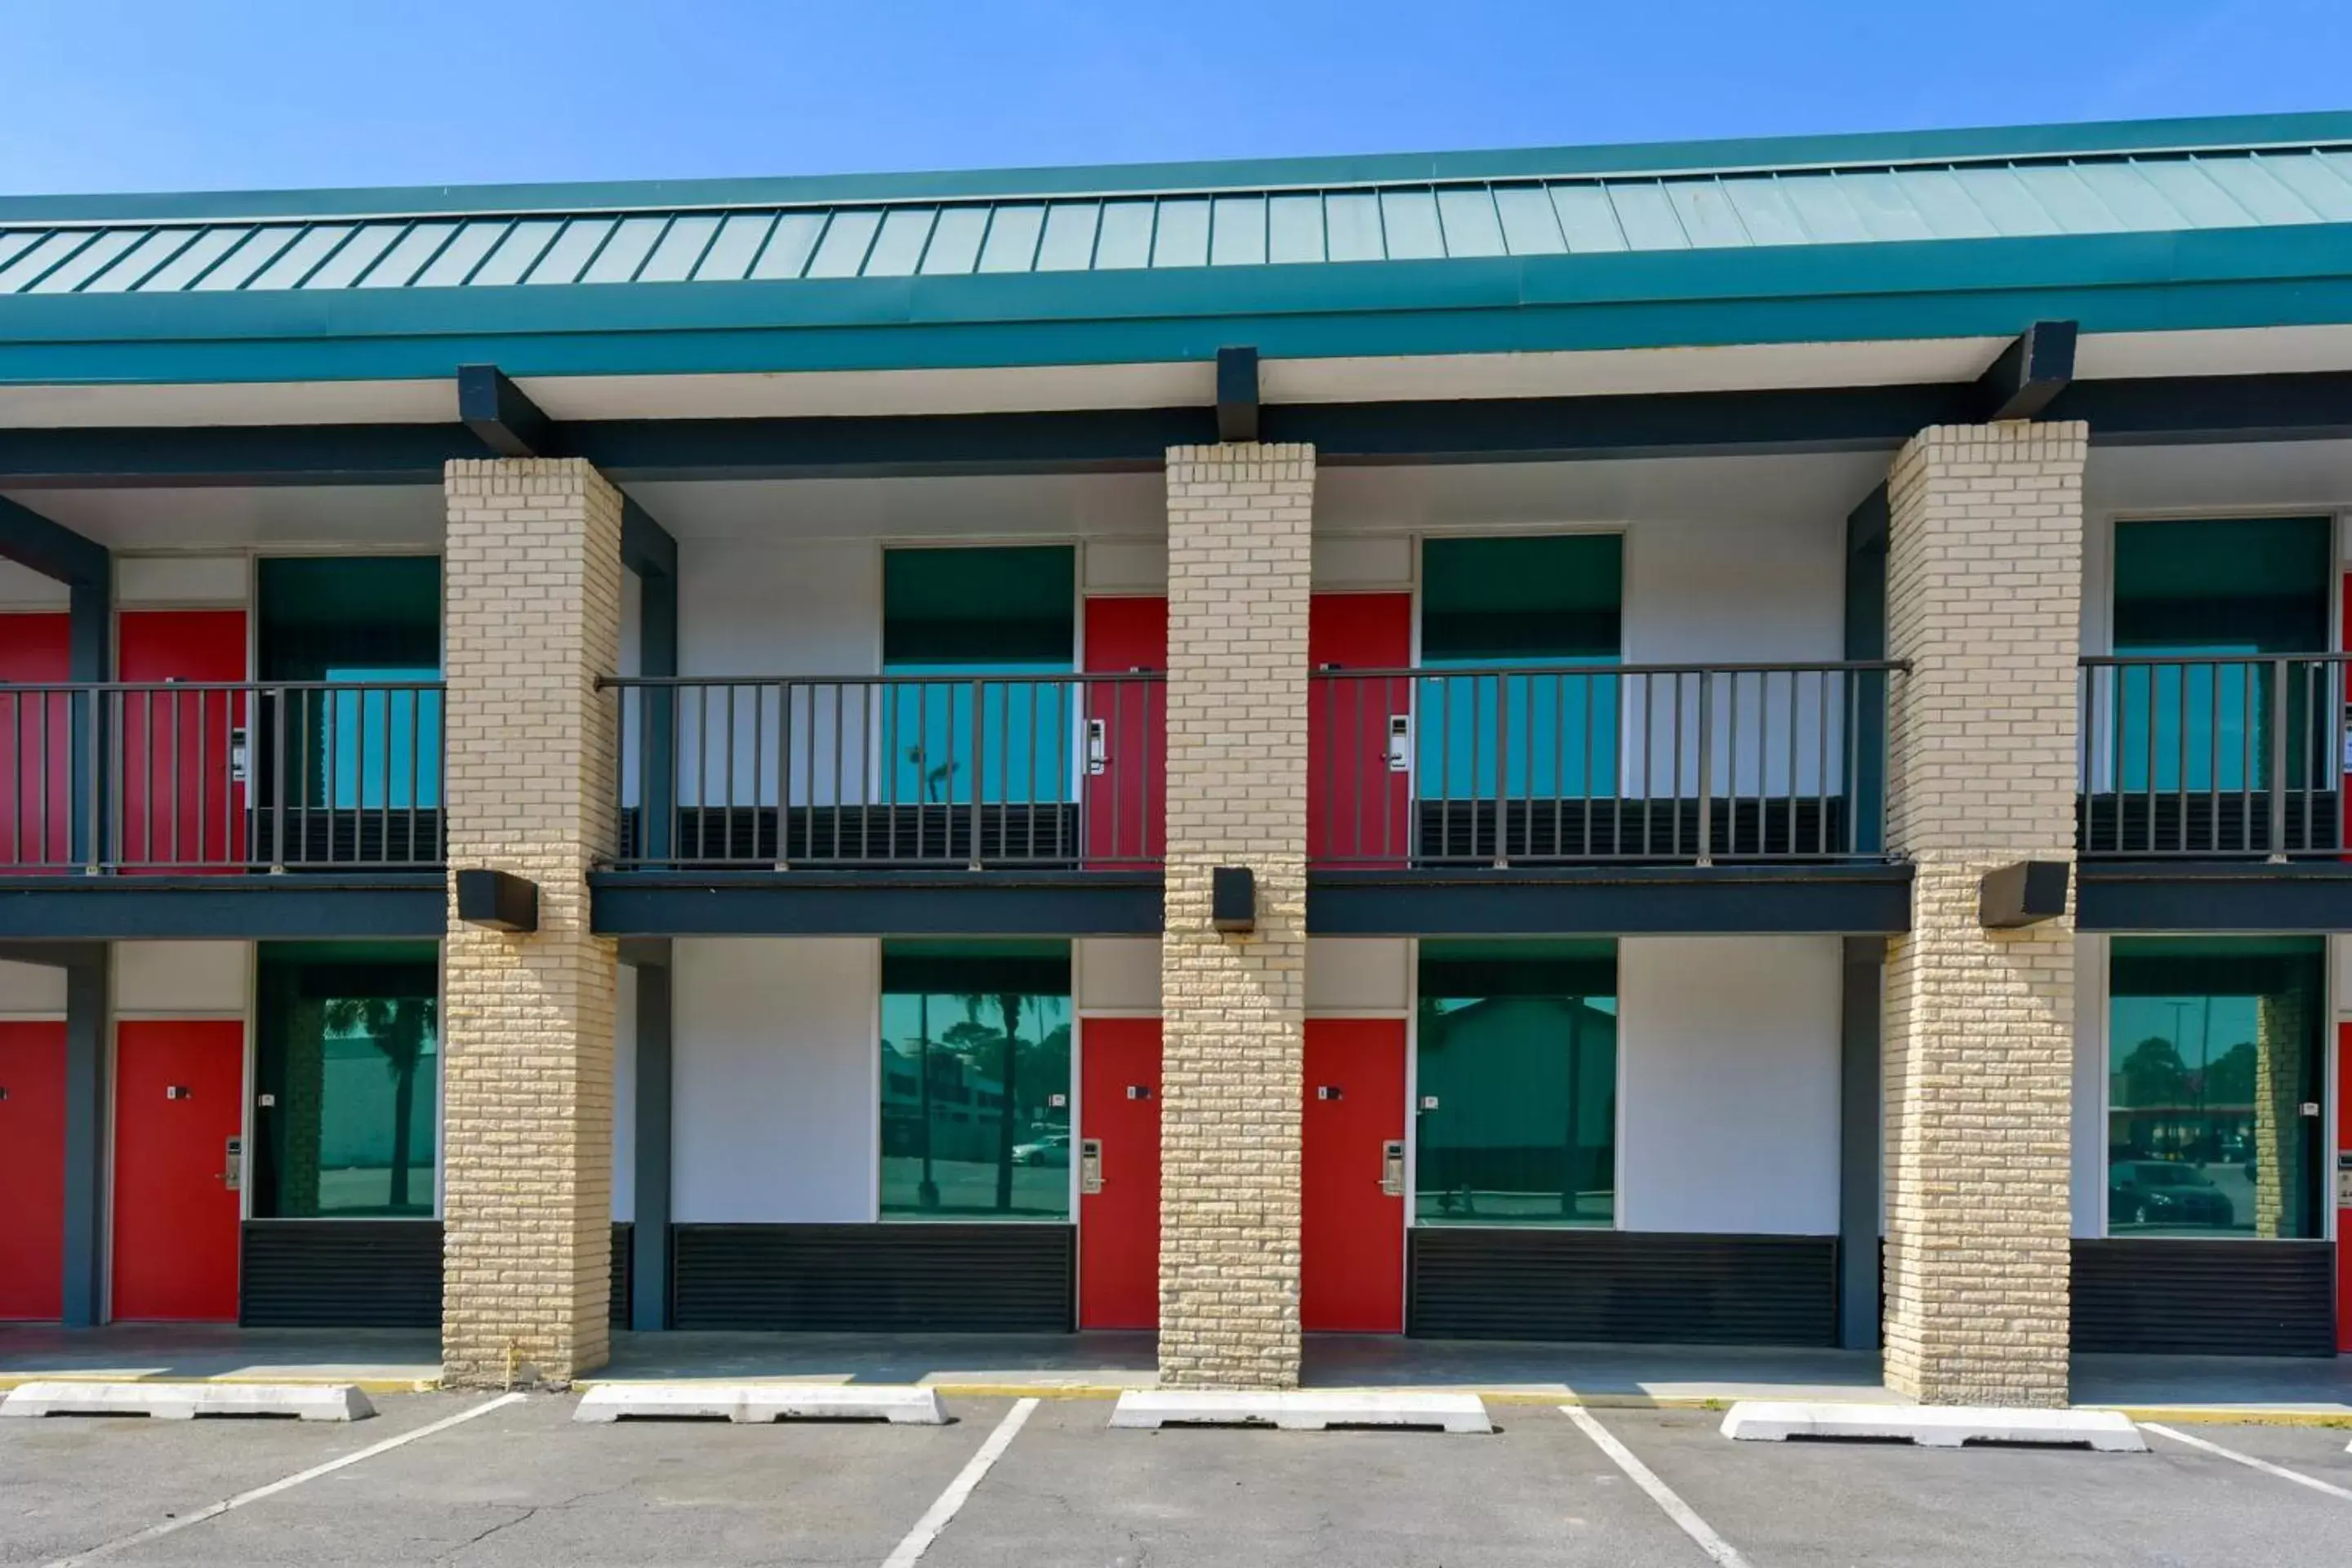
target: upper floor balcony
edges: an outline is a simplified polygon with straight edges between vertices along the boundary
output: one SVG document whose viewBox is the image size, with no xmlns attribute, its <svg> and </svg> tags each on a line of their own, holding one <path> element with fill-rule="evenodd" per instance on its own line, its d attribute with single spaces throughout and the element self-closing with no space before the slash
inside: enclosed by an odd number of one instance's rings
<svg viewBox="0 0 2352 1568">
<path fill-rule="evenodd" d="M 444 865 L 442 684 L 439 680 L 0 684 L 0 876 L 217 876 L 246 872 L 438 872 Z"/>
<path fill-rule="evenodd" d="M 2346 854 L 2347 671 L 2352 654 L 2098 656 L 2080 660 L 2078 849 L 2085 860 L 2336 861 Z"/>
</svg>

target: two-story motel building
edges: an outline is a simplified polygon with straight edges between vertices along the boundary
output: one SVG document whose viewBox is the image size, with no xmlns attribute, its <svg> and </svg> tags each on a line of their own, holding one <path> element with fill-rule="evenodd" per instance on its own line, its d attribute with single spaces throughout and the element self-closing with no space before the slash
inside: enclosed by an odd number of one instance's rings
<svg viewBox="0 0 2352 1568">
<path fill-rule="evenodd" d="M 2343 635 L 2352 491 L 2352 115 L 1768 142 L 928 176 L 0 200 L 0 1319 L 440 1328 L 452 1382 L 593 1370 L 613 1330 L 1155 1331 L 1169 1382 L 1274 1386 L 1297 1380 L 1303 1334 L 1879 1347 L 1890 1384 L 1933 1401 L 2063 1402 L 2070 1349 L 2327 1355 L 2338 1349 L 2336 1039 L 2352 914 Z"/>
</svg>

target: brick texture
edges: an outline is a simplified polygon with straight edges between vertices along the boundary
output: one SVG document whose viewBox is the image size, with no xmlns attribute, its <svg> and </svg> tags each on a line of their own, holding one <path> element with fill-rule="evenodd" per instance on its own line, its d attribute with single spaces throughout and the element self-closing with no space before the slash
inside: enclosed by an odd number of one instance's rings
<svg viewBox="0 0 2352 1568">
<path fill-rule="evenodd" d="M 561 1385 L 607 1359 L 616 950 L 590 934 L 586 871 L 613 846 L 614 708 L 593 680 L 616 671 L 621 605 L 620 496 L 592 468 L 579 460 L 453 460 L 446 470 L 446 806 L 451 866 L 507 869 L 539 884 L 539 931 L 504 935 L 451 921 L 446 955 L 444 1378 L 460 1387 L 532 1382 Z"/>
<path fill-rule="evenodd" d="M 1167 471 L 1170 611 L 1166 908 L 1162 944 L 1163 1074 L 1160 1375 L 1168 1386 L 1295 1387 L 1299 1373 L 1300 1152 L 1305 962 L 1307 643 L 1315 459 L 1309 446 L 1232 445 L 1170 449 Z M 1258 887 L 1255 932 L 1221 935 L 1210 926 L 1211 869 L 1223 865 L 1251 868 Z"/>
<path fill-rule="evenodd" d="M 2052 1406 L 2068 1402 L 2069 1158 L 2074 973 L 2072 916 L 2012 932 L 1987 931 L 1978 922 L 1978 882 L 1984 871 L 2016 859 L 2073 859 L 2084 426 L 2018 424 L 1928 428 L 1904 448 L 1889 479 L 1889 649 L 1914 668 L 1895 681 L 1890 731 L 1888 841 L 1916 863 L 1912 931 L 1889 944 L 1885 1013 L 1886 1293 L 1885 1371 L 1888 1386 L 1928 1403 Z"/>
</svg>

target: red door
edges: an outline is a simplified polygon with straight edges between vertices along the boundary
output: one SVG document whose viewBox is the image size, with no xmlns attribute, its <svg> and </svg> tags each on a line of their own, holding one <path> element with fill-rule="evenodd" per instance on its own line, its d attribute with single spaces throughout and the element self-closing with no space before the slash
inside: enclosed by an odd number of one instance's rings
<svg viewBox="0 0 2352 1568">
<path fill-rule="evenodd" d="M 70 712 L 68 694 L 58 692 L 0 692 L 0 868 L 12 873 L 66 868 L 70 858 Z M 69 617 L 61 612 L 0 615 L 0 681 L 27 684 L 62 683 L 69 676 Z"/>
<path fill-rule="evenodd" d="M 1158 1321 L 1161 1024 L 1158 1019 L 1087 1018 L 1082 1024 L 1079 1327 L 1083 1329 L 1157 1329 Z M 1097 1191 L 1085 1163 L 1098 1149 L 1100 1179 Z"/>
<path fill-rule="evenodd" d="M 0 1321 L 56 1321 L 62 1313 L 66 1030 L 63 1022 L 0 1022 Z"/>
<path fill-rule="evenodd" d="M 1166 719 L 1164 682 L 1122 681 L 1088 685 L 1087 699 L 1086 854 L 1088 864 L 1157 863 L 1164 847 Z M 1085 605 L 1085 670 L 1091 675 L 1165 671 L 1167 661 L 1167 600 L 1163 597 L 1095 597 Z"/>
<path fill-rule="evenodd" d="M 2336 1272 L 2339 1352 L 2352 1352 L 2352 1164 L 2347 1164 L 2352 1158 L 2352 1023 L 2344 1023 L 2338 1028 L 2336 1086 L 2337 1126 L 2333 1197 L 2336 1205 L 2338 1259 Z"/>
<path fill-rule="evenodd" d="M 1311 670 L 1336 678 L 1311 681 L 1308 739 L 1308 858 L 1322 866 L 1376 868 L 1402 864 L 1411 852 L 1410 816 L 1411 773 L 1391 767 L 1392 721 L 1409 720 L 1412 687 L 1410 679 L 1348 679 L 1347 670 L 1401 670 L 1411 665 L 1412 602 L 1409 594 L 1316 594 L 1310 599 L 1309 657 Z M 1409 736 L 1402 742 L 1410 756 Z"/>
<path fill-rule="evenodd" d="M 241 1130 L 243 1026 L 228 1021 L 121 1022 L 117 1034 L 111 1318 L 121 1321 L 232 1321 L 237 1316 L 239 1198 L 230 1151 Z"/>
<path fill-rule="evenodd" d="M 1396 1333 L 1403 1331 L 1403 1183 L 1405 1027 L 1403 1020 L 1312 1020 L 1306 1023 L 1304 1119 L 1302 1131 L 1302 1249 L 1301 1325 L 1307 1331 Z"/>
<path fill-rule="evenodd" d="M 134 868 L 187 870 L 241 868 L 246 853 L 245 786 L 231 783 L 232 731 L 247 724 L 245 698 L 230 691 L 126 692 L 118 721 L 124 784 L 119 806 L 118 858 Z M 238 682 L 247 673 L 246 618 L 242 611 L 144 611 L 122 613 L 118 621 L 118 679 L 124 682 Z"/>
</svg>

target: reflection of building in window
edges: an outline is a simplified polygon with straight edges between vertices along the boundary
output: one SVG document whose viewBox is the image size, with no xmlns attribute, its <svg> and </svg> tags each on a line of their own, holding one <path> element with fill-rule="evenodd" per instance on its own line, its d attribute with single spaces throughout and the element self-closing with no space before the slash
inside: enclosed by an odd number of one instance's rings
<svg viewBox="0 0 2352 1568">
<path fill-rule="evenodd" d="M 257 975 L 256 1147 L 252 1165 L 256 1218 L 429 1216 L 435 1212 L 438 1110 L 437 956 L 432 943 L 262 943 Z"/>
<path fill-rule="evenodd" d="M 1422 1223 L 1608 1226 L 1614 1216 L 1617 1028 L 1613 942 L 1424 943 L 1416 1047 L 1416 1219 Z"/>
<path fill-rule="evenodd" d="M 1072 1065 L 1067 944 L 1057 942 L 892 942 L 885 945 L 881 1012 L 881 1213 L 887 1218 L 1066 1220 L 1069 1215 L 1069 1112 Z"/>
<path fill-rule="evenodd" d="M 2238 1235 L 2274 1238 L 2311 1238 L 2321 1233 L 2319 1120 L 2304 1112 L 2321 1100 L 2319 1039 L 2325 947 L 2319 938 L 2116 938 L 2111 946 L 2108 1106 L 2108 1227 L 2111 1235 Z"/>
</svg>

